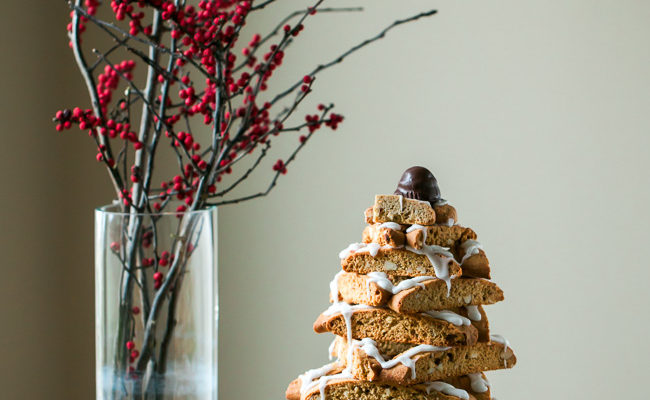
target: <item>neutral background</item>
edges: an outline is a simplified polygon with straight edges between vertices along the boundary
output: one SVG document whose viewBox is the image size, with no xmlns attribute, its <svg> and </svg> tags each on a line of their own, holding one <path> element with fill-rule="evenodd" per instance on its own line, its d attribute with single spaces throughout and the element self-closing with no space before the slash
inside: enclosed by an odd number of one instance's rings
<svg viewBox="0 0 650 400">
<path fill-rule="evenodd" d="M 441 14 L 393 32 L 385 40 L 352 56 L 345 64 L 320 76 L 315 85 L 315 101 L 334 101 L 346 120 L 337 132 L 320 131 L 269 197 L 220 210 L 221 346 L 221 395 L 223 399 L 282 398 L 287 383 L 302 371 L 325 364 L 329 336 L 313 334 L 310 326 L 327 304 L 328 283 L 338 269 L 337 252 L 361 237 L 363 211 L 377 193 L 391 193 L 402 171 L 413 164 L 429 167 L 438 178 L 443 195 L 458 209 L 461 223 L 475 228 L 491 260 L 494 280 L 504 289 L 507 301 L 488 308 L 492 330 L 509 338 L 520 359 L 515 369 L 488 374 L 498 399 L 645 399 L 650 350 L 649 291 L 650 117 L 650 3 L 643 1 L 533 1 L 396 2 L 384 1 L 333 3 L 366 5 L 366 13 L 345 16 L 317 15 L 286 57 L 286 83 L 400 17 L 434 6 Z M 93 310 L 92 207 L 111 201 L 110 185 L 104 170 L 93 161 L 93 145 L 81 134 L 57 134 L 49 120 L 57 108 L 88 102 L 65 41 L 67 10 L 63 1 L 3 3 L 0 27 L 2 47 L 0 174 L 1 178 L 0 397 L 11 399 L 88 399 L 93 397 Z M 283 0 L 252 27 L 262 29 L 304 1 Z M 263 186 L 269 176 L 263 172 L 250 181 L 250 190 Z M 286 154 L 290 145 L 276 145 L 278 158 Z"/>
</svg>

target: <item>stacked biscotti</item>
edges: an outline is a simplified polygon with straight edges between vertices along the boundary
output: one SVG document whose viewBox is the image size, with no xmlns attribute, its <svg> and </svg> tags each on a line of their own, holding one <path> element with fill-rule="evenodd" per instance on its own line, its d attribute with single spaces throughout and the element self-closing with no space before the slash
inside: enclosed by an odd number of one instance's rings
<svg viewBox="0 0 650 400">
<path fill-rule="evenodd" d="M 490 386 L 483 372 L 512 367 L 517 359 L 505 338 L 491 334 L 483 306 L 503 300 L 503 292 L 490 278 L 489 262 L 473 230 L 458 225 L 456 210 L 440 198 L 433 203 L 397 195 L 377 195 L 373 207 L 365 211 L 366 226 L 360 243 L 352 244 L 340 253 L 342 269 L 330 284 L 332 305 L 314 323 L 314 330 L 319 333 L 331 332 L 336 336 L 328 352 L 335 362 L 302 374 L 288 386 L 286 396 L 288 400 L 363 399 L 370 400 L 409 399 L 491 399 Z"/>
</svg>

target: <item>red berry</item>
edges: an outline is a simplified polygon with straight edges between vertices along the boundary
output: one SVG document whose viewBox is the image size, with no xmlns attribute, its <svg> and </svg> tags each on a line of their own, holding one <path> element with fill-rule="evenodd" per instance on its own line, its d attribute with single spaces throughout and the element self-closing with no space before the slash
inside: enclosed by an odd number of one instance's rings
<svg viewBox="0 0 650 400">
<path fill-rule="evenodd" d="M 126 348 L 129 350 L 133 350 L 135 347 L 135 343 L 132 341 L 127 341 L 126 344 Z"/>
</svg>

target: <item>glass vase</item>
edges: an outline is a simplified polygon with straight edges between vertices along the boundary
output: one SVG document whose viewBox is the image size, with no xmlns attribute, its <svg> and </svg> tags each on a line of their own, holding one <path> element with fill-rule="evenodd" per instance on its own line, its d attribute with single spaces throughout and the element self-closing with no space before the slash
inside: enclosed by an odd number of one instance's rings
<svg viewBox="0 0 650 400">
<path fill-rule="evenodd" d="M 217 399 L 218 299 L 217 241 L 217 208 L 181 213 L 122 213 L 117 206 L 107 206 L 95 210 L 96 390 L 96 399 Z"/>
</svg>

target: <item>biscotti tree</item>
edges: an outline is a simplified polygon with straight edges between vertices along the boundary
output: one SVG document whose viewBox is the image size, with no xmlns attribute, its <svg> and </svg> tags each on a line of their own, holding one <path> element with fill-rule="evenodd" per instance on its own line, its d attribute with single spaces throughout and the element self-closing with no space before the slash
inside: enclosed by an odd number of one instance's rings
<svg viewBox="0 0 650 400">
<path fill-rule="evenodd" d="M 333 362 L 306 371 L 288 385 L 286 400 L 371 400 L 392 399 L 415 400 L 494 400 L 485 372 L 513 367 L 518 361 L 508 341 L 502 336 L 493 334 L 484 307 L 504 300 L 504 293 L 491 279 L 490 263 L 476 233 L 470 228 L 458 224 L 458 212 L 441 195 L 437 180 L 427 168 L 415 166 L 404 171 L 394 193 L 376 195 L 373 206 L 366 209 L 364 215 L 367 224 L 360 243 L 353 243 L 339 253 L 341 268 L 330 283 L 330 305 L 314 322 L 313 328 L 316 333 L 330 333 L 336 336 L 327 352 Z"/>
<path fill-rule="evenodd" d="M 136 382 L 134 392 L 138 397 L 152 389 L 141 382 L 154 382 L 145 375 L 164 372 L 169 335 L 175 324 L 155 324 L 165 312 L 169 321 L 174 321 L 174 298 L 179 292 L 187 258 L 192 251 L 191 236 L 197 229 L 187 212 L 266 196 L 316 131 L 323 127 L 335 130 L 344 118 L 333 112 L 333 104 L 322 104 L 299 119 L 294 118 L 303 100 L 313 92 L 318 73 L 344 61 L 347 56 L 380 39 L 393 27 L 435 14 L 433 10 L 395 21 L 377 34 L 306 73 L 297 74 L 295 81 L 287 87 L 272 93 L 267 90 L 276 71 L 281 67 L 289 45 L 299 37 L 309 19 L 320 13 L 356 12 L 361 8 L 322 8 L 322 0 L 284 16 L 268 33 L 243 32 L 249 17 L 266 9 L 277 1 L 202 0 L 192 4 L 183 0 L 111 0 L 109 9 L 96 0 L 69 1 L 71 20 L 68 27 L 71 49 L 88 90 L 91 106 L 58 111 L 54 119 L 58 132 L 76 127 L 86 132 L 96 145 L 96 160 L 104 165 L 110 177 L 122 212 L 127 215 L 119 236 L 110 247 L 123 266 L 123 276 L 116 344 L 115 369 L 119 380 L 130 379 Z M 280 139 L 296 141 L 295 147 L 288 155 L 272 164 L 273 174 L 267 186 L 249 194 L 233 195 L 234 191 L 263 163 L 273 142 Z M 177 239 L 170 248 L 160 248 L 155 216 L 167 211 L 179 216 Z M 88 27 L 110 38 L 110 44 L 105 47 L 86 45 Z M 156 172 L 155 167 L 171 158 L 177 163 L 177 172 L 168 177 Z M 137 313 L 143 321 L 144 331 L 140 349 L 134 342 L 134 317 Z M 150 257 L 144 256 L 143 247 L 152 249 Z"/>
</svg>

